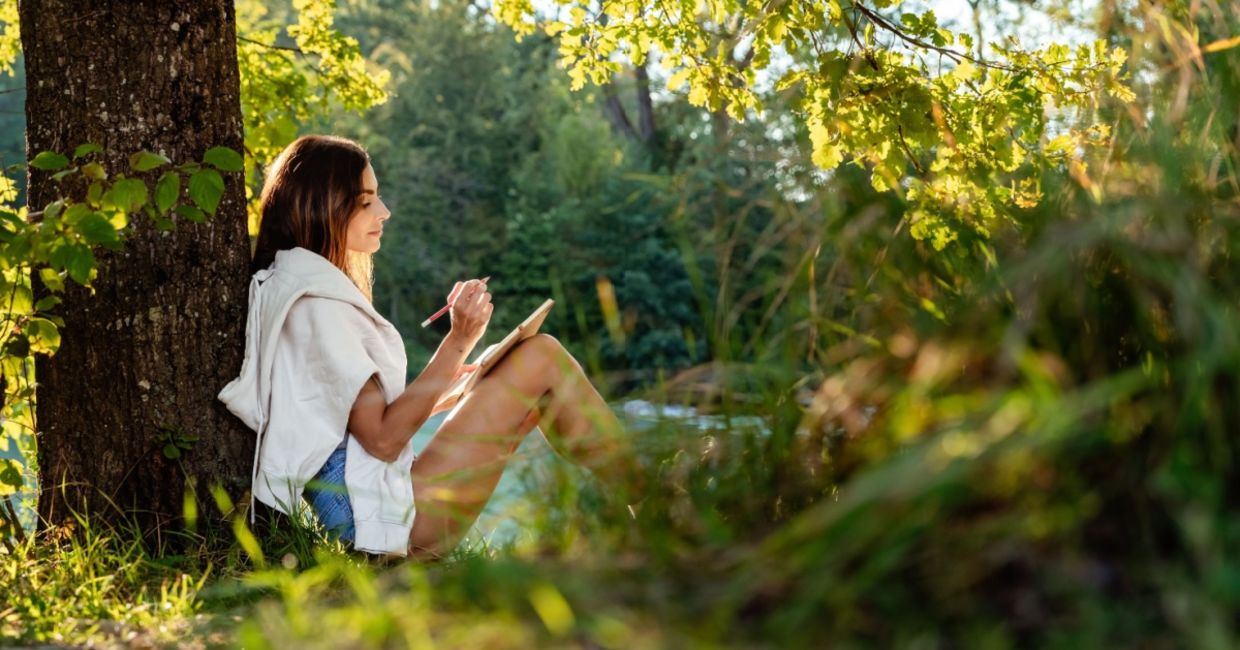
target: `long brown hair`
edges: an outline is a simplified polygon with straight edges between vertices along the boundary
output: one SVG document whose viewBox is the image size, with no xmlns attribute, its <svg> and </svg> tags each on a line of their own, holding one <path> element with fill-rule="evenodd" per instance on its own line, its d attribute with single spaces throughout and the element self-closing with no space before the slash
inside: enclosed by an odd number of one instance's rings
<svg viewBox="0 0 1240 650">
<path fill-rule="evenodd" d="M 363 190 L 362 175 L 369 162 L 369 156 L 363 147 L 354 141 L 336 136 L 304 135 L 285 148 L 268 168 L 260 199 L 260 224 L 252 266 L 253 271 L 268 268 L 274 260 L 276 251 L 302 247 L 321 255 L 345 273 L 368 299 L 372 299 L 372 256 L 367 253 L 351 252 L 346 248 L 348 223 L 359 207 L 358 202 Z"/>
</svg>

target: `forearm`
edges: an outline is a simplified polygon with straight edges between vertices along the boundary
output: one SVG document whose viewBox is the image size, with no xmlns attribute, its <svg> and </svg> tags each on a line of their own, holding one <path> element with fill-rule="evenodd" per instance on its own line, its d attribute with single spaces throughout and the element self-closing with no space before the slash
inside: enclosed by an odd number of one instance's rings
<svg viewBox="0 0 1240 650">
<path fill-rule="evenodd" d="M 422 371 L 384 411 L 382 429 L 384 438 L 397 444 L 398 448 L 403 447 L 432 414 L 435 406 L 453 382 L 457 372 L 475 345 L 471 342 L 450 332 L 443 340 L 433 356 Z"/>
<path fill-rule="evenodd" d="M 471 280 L 463 284 L 459 283 L 450 296 L 452 328 L 426 366 L 395 400 L 388 404 L 378 382 L 371 381 L 363 386 L 350 413 L 349 430 L 366 451 L 373 456 L 391 462 L 398 458 L 418 429 L 424 424 L 453 382 L 466 358 L 485 331 L 492 309 L 483 281 Z"/>
</svg>

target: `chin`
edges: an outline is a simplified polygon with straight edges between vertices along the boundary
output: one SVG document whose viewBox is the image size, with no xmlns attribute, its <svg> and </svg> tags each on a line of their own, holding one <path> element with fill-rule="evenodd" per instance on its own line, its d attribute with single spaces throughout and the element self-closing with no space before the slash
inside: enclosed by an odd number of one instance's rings
<svg viewBox="0 0 1240 650">
<path fill-rule="evenodd" d="M 381 247 L 381 243 L 378 240 L 358 246 L 348 246 L 347 249 L 352 252 L 367 254 L 372 254 L 378 251 Z"/>
</svg>

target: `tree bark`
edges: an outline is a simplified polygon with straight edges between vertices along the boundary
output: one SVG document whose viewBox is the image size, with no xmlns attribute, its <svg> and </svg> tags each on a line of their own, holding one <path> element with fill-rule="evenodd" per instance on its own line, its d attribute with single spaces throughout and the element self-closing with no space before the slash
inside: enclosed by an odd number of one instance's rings
<svg viewBox="0 0 1240 650">
<path fill-rule="evenodd" d="M 639 66 L 635 66 L 636 91 L 636 97 L 639 116 L 638 125 L 638 134 L 643 142 L 651 143 L 656 131 L 656 126 L 647 68 L 648 61 Z"/>
<path fill-rule="evenodd" d="M 186 476 L 196 476 L 199 486 L 221 481 L 235 497 L 247 488 L 253 435 L 216 400 L 216 393 L 239 372 L 243 350 L 249 250 L 241 174 L 227 174 L 225 192 L 216 215 L 201 226 L 182 221 L 172 232 L 160 232 L 141 214 L 131 216 L 131 232 L 121 252 L 99 252 L 99 275 L 92 292 L 69 283 L 60 310 L 66 321 L 58 354 L 36 361 L 40 516 L 48 523 L 64 522 L 79 507 L 94 517 L 112 517 L 118 508 L 136 513 L 144 524 L 162 525 L 181 516 Z M 28 83 L 26 111 L 28 157 L 46 149 L 69 153 L 79 144 L 92 141 L 104 147 L 108 172 L 131 175 L 127 155 L 146 148 L 178 161 L 200 160 L 205 149 L 219 144 L 241 152 L 243 141 L 235 42 L 235 16 L 232 0 L 20 0 L 19 12 Z M 35 211 L 57 196 L 47 173 L 30 170 L 29 205 Z M 179 459 L 166 458 L 162 450 L 169 433 L 199 438 Z"/>
<path fill-rule="evenodd" d="M 638 135 L 630 121 L 617 92 L 615 79 L 603 86 L 602 91 L 604 95 L 603 111 L 614 133 L 631 140 L 638 140 Z"/>
</svg>

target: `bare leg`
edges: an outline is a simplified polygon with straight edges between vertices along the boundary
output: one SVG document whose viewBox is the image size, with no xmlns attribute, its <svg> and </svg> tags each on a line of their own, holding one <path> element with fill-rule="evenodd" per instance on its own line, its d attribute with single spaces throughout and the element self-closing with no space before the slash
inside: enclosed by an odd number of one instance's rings
<svg viewBox="0 0 1240 650">
<path fill-rule="evenodd" d="M 493 492 L 505 466 L 523 438 L 540 422 L 552 446 L 605 479 L 619 480 L 631 474 L 630 455 L 621 443 L 621 425 L 578 364 L 553 337 L 538 334 L 517 347 L 454 408 L 413 466 L 412 477 L 417 511 L 410 541 L 412 555 L 435 557 L 451 551 L 475 520 Z"/>
</svg>

